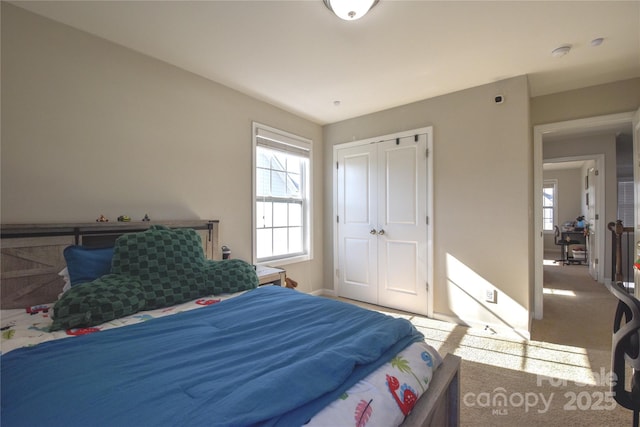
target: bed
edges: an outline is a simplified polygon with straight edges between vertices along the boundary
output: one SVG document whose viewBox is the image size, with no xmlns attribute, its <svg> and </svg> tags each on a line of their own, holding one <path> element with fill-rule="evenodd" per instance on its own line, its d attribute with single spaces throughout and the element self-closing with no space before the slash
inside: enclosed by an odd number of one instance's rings
<svg viewBox="0 0 640 427">
<path fill-rule="evenodd" d="M 401 425 L 459 425 L 459 358 L 448 354 L 444 360 L 409 322 L 342 302 L 275 286 L 265 286 L 229 294 L 207 295 L 176 305 L 140 311 L 96 325 L 51 331 L 51 303 L 29 309 L 2 310 L 1 384 L 3 425 L 97 425 L 285 425 L 333 426 L 338 425 L 380 426 Z"/>
</svg>

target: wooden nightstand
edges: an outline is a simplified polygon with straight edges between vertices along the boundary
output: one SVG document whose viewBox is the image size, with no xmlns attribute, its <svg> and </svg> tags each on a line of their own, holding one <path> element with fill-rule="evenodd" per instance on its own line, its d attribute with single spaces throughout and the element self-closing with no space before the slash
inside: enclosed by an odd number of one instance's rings
<svg viewBox="0 0 640 427">
<path fill-rule="evenodd" d="M 256 272 L 259 279 L 259 285 L 273 284 L 279 286 L 284 286 L 286 278 L 286 272 L 284 269 L 262 266 L 256 266 Z"/>
</svg>

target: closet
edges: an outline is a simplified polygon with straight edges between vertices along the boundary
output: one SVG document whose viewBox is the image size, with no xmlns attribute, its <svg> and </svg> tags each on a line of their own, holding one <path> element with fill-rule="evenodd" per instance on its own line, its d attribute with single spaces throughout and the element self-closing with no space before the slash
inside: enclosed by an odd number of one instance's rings
<svg viewBox="0 0 640 427">
<path fill-rule="evenodd" d="M 336 164 L 336 231 L 336 293 L 341 297 L 422 314 L 428 314 L 429 301 L 428 297 L 431 241 L 428 208 L 430 204 L 430 162 L 431 128 L 417 130 L 334 146 Z"/>
</svg>

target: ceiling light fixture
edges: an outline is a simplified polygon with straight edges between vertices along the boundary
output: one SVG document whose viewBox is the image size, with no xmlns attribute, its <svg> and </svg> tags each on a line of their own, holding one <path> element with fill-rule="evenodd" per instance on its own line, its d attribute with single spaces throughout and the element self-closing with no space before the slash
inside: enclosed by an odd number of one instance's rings
<svg viewBox="0 0 640 427">
<path fill-rule="evenodd" d="M 323 0 L 325 6 L 341 19 L 350 21 L 358 19 L 362 17 L 372 8 L 377 4 L 379 0 Z"/>
<path fill-rule="evenodd" d="M 599 38 L 592 39 L 590 43 L 592 47 L 596 47 L 601 45 L 603 43 L 604 39 L 605 38 L 599 37 Z"/>
<path fill-rule="evenodd" d="M 571 45 L 564 45 L 554 49 L 550 54 L 554 57 L 560 57 L 564 56 L 569 53 L 571 49 Z"/>
</svg>

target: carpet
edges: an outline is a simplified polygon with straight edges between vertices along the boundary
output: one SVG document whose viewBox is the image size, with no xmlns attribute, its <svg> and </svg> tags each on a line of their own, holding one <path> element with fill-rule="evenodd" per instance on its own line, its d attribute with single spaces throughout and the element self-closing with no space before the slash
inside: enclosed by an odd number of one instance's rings
<svg viewBox="0 0 640 427">
<path fill-rule="evenodd" d="M 632 425 L 632 412 L 616 404 L 609 392 L 611 379 L 611 338 L 613 318 L 617 301 L 606 288 L 589 277 L 587 266 L 577 265 L 562 266 L 546 261 L 544 269 L 544 318 L 533 322 L 530 340 L 497 335 L 490 330 L 462 326 L 374 306 L 366 306 L 396 316 L 407 317 L 441 354 L 452 353 L 462 357 L 461 376 L 461 426 L 547 426 L 616 427 Z"/>
</svg>

